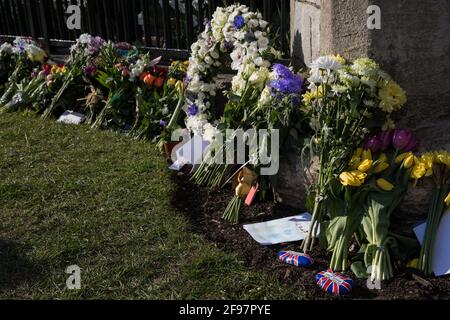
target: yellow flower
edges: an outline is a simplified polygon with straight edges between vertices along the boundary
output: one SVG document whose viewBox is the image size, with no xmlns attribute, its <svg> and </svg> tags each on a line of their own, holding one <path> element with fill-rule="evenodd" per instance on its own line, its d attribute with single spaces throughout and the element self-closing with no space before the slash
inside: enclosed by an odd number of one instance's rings
<svg viewBox="0 0 450 320">
<path fill-rule="evenodd" d="M 407 263 L 407 266 L 408 268 L 417 269 L 419 260 L 420 259 L 416 258 L 412 260 Z"/>
<path fill-rule="evenodd" d="M 395 129 L 396 127 L 395 122 L 388 116 L 387 115 L 385 123 L 383 124 L 382 129 L 384 131 L 392 129 Z"/>
<path fill-rule="evenodd" d="M 373 164 L 373 160 L 365 159 L 359 164 L 358 169 L 358 170 L 362 172 L 366 172 L 371 169 Z"/>
<path fill-rule="evenodd" d="M 414 155 L 410 154 L 412 155 L 410 155 L 404 160 L 403 164 L 404 168 L 408 169 L 412 167 L 413 166 L 415 162 L 415 158 Z"/>
<path fill-rule="evenodd" d="M 405 152 L 407 153 L 403 153 L 399 155 L 395 158 L 395 163 L 399 164 L 400 163 L 404 161 L 405 159 L 411 155 L 412 155 L 412 152 Z"/>
<path fill-rule="evenodd" d="M 378 158 L 378 161 L 384 162 L 388 162 L 388 159 L 385 153 L 381 153 Z"/>
<path fill-rule="evenodd" d="M 427 172 L 427 168 L 424 162 L 419 162 L 414 165 L 414 166 L 411 173 L 411 177 L 416 180 L 417 180 L 423 177 Z"/>
<path fill-rule="evenodd" d="M 337 54 L 338 55 L 330 55 L 329 57 L 333 60 L 340 63 L 341 65 L 345 65 L 346 64 L 346 60 L 341 55 Z"/>
<path fill-rule="evenodd" d="M 323 96 L 323 84 L 315 89 L 310 91 L 307 91 L 303 96 L 303 101 L 308 105 L 309 103 L 310 105 L 313 100 L 322 98 Z"/>
<path fill-rule="evenodd" d="M 361 180 L 356 177 L 356 176 L 349 172 L 342 172 L 339 177 L 340 179 L 341 184 L 345 186 L 354 186 L 356 187 L 361 186 L 362 183 Z"/>
<path fill-rule="evenodd" d="M 167 82 L 167 84 L 171 87 L 175 85 L 177 81 L 175 78 L 169 78 Z"/>
<path fill-rule="evenodd" d="M 363 150 L 362 148 L 357 148 L 352 157 L 349 163 L 350 167 L 355 170 L 357 169 L 361 161 L 361 157 Z"/>
<path fill-rule="evenodd" d="M 378 96 L 380 100 L 379 108 L 387 113 L 391 113 L 401 108 L 405 104 L 407 100 L 405 91 L 394 81 L 390 79 L 385 85 L 381 87 L 378 93 Z"/>
<path fill-rule="evenodd" d="M 389 167 L 389 164 L 386 162 L 381 162 L 375 167 L 374 171 L 375 173 L 379 173 L 385 170 Z"/>
<path fill-rule="evenodd" d="M 436 161 L 449 167 L 450 167 L 450 153 L 446 151 L 437 151 L 435 155 Z"/>
<path fill-rule="evenodd" d="M 362 160 L 372 160 L 372 156 L 371 151 L 370 149 L 365 149 L 367 150 L 363 150 L 362 153 Z"/>
<path fill-rule="evenodd" d="M 357 170 L 354 170 L 349 173 L 351 174 L 355 177 L 361 181 L 362 184 L 367 176 L 367 174 L 361 171 Z"/>
<path fill-rule="evenodd" d="M 390 182 L 382 178 L 376 180 L 376 183 L 378 187 L 385 191 L 392 191 L 394 189 L 394 185 L 390 183 Z"/>
<path fill-rule="evenodd" d="M 450 206 L 450 191 L 444 201 L 448 207 L 449 206 Z"/>
</svg>

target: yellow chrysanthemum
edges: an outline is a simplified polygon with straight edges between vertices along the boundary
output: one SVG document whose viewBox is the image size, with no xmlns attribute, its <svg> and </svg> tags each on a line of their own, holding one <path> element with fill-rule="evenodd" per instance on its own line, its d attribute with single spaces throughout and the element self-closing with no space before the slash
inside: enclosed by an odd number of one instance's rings
<svg viewBox="0 0 450 320">
<path fill-rule="evenodd" d="M 427 172 L 427 167 L 424 162 L 419 161 L 419 162 L 415 164 L 412 170 L 411 175 L 412 179 L 418 180 L 425 176 L 425 175 Z"/>
<path fill-rule="evenodd" d="M 386 84 L 380 88 L 378 95 L 379 99 L 381 100 L 379 106 L 381 109 L 387 113 L 391 113 L 401 108 L 407 101 L 406 94 L 404 90 L 395 82 L 395 81 L 391 80 L 386 82 Z"/>
<path fill-rule="evenodd" d="M 329 57 L 334 60 L 338 62 L 342 65 L 344 65 L 348 62 L 340 55 L 338 54 L 336 55 L 330 55 Z"/>
</svg>

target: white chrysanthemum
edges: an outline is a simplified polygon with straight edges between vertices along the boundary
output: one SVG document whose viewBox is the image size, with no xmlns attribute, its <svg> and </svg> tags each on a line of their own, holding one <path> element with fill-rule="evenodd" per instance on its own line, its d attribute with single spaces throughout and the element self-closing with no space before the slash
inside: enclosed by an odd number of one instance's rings
<svg viewBox="0 0 450 320">
<path fill-rule="evenodd" d="M 325 70 L 329 73 L 333 72 L 331 71 L 336 71 L 342 68 L 342 65 L 337 61 L 328 56 L 321 56 L 312 62 L 310 68 L 315 71 L 320 70 Z"/>
</svg>

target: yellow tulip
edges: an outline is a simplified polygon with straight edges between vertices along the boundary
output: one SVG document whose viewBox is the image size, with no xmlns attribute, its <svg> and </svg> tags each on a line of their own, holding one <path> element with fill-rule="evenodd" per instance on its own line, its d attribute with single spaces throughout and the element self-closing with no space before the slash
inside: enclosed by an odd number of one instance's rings
<svg viewBox="0 0 450 320">
<path fill-rule="evenodd" d="M 340 179 L 341 184 L 345 186 L 353 186 L 358 187 L 356 186 L 361 186 L 362 183 L 361 180 L 356 177 L 356 176 L 349 172 L 342 172 L 339 177 Z"/>
<path fill-rule="evenodd" d="M 411 175 L 412 178 L 417 180 L 423 177 L 427 172 L 427 168 L 424 162 L 419 162 L 415 164 L 412 170 Z"/>
<path fill-rule="evenodd" d="M 399 164 L 400 163 L 402 162 L 407 158 L 413 154 L 410 152 L 406 152 L 401 154 L 395 158 L 395 163 Z"/>
<path fill-rule="evenodd" d="M 367 160 L 363 160 L 359 165 L 357 169 L 362 172 L 366 172 L 371 169 L 373 164 L 373 160 L 365 159 Z"/>
<path fill-rule="evenodd" d="M 450 191 L 447 196 L 444 201 L 445 201 L 446 205 L 449 206 L 450 206 Z"/>
<path fill-rule="evenodd" d="M 392 191 L 394 189 L 394 185 L 390 183 L 390 182 L 382 178 L 376 180 L 376 183 L 378 187 L 385 191 Z"/>
<path fill-rule="evenodd" d="M 370 149 L 365 149 L 367 150 L 363 150 L 362 155 L 362 160 L 372 160 L 372 156 L 371 151 Z"/>
<path fill-rule="evenodd" d="M 381 162 L 375 167 L 374 171 L 375 173 L 379 173 L 384 171 L 385 170 L 389 167 L 389 164 L 386 162 Z"/>
<path fill-rule="evenodd" d="M 363 172 L 358 170 L 353 170 L 355 171 L 351 171 L 350 174 L 351 174 L 363 183 L 365 179 L 367 176 L 367 174 Z"/>
<path fill-rule="evenodd" d="M 379 161 L 384 162 L 388 162 L 388 159 L 385 153 L 381 153 L 378 159 Z"/>
<path fill-rule="evenodd" d="M 408 169 L 412 167 L 413 166 L 415 162 L 415 158 L 413 154 L 409 155 L 405 160 L 404 159 L 403 166 Z"/>
</svg>

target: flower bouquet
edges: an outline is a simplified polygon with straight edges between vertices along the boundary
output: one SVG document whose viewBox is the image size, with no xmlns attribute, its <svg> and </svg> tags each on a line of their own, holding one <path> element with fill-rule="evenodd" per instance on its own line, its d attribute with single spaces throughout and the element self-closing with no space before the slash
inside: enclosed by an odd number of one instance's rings
<svg viewBox="0 0 450 320">
<path fill-rule="evenodd" d="M 14 69 L 10 75 L 4 92 L 0 100 L 0 107 L 7 104 L 14 98 L 13 104 L 21 104 L 23 101 L 22 94 L 20 93 L 16 95 L 19 83 L 21 84 L 20 89 L 23 89 L 26 85 L 34 68 L 41 65 L 47 57 L 45 51 L 38 47 L 32 40 L 23 38 L 17 38 L 14 42 L 14 46 L 3 46 L 3 48 L 8 50 L 9 54 L 12 52 L 15 57 L 15 64 Z"/>
<path fill-rule="evenodd" d="M 311 142 L 302 152 L 302 162 L 305 163 L 317 156 L 319 157 L 319 166 L 317 182 L 311 185 L 308 200 L 309 206 L 313 213 L 309 232 L 303 244 L 303 251 L 311 250 L 314 243 L 313 235 L 318 233 L 319 224 L 325 220 L 330 210 L 326 205 L 332 203 L 332 195 L 334 182 L 339 174 L 344 171 L 352 156 L 353 148 L 361 144 L 364 139 L 370 132 L 382 126 L 386 129 L 394 126 L 389 114 L 399 109 L 405 104 L 406 100 L 405 92 L 372 60 L 366 58 L 358 59 L 348 64 L 341 56 L 325 56 L 317 59 L 312 63 L 309 78 L 309 91 L 303 95 L 304 109 L 310 119 L 310 125 L 314 132 Z"/>
<path fill-rule="evenodd" d="M 414 159 L 414 164 L 411 175 L 417 185 L 417 180 L 428 178 L 432 179 L 435 187 L 433 191 L 428 216 L 425 232 L 419 259 L 418 268 L 423 271 L 426 275 L 430 275 L 433 271 L 433 265 L 434 257 L 433 252 L 435 244 L 437 233 L 441 219 L 446 211 L 446 207 L 450 206 L 450 153 L 446 151 L 427 152 L 419 157 Z"/>
<path fill-rule="evenodd" d="M 67 72 L 65 76 L 64 81 L 59 89 L 54 96 L 50 104 L 43 113 L 42 118 L 50 118 L 53 114 L 58 103 L 62 97 L 67 91 L 69 87 L 76 83 L 85 83 L 82 76 L 94 76 L 97 70 L 97 61 L 96 61 L 102 47 L 104 46 L 105 42 L 101 37 L 94 37 L 88 34 L 82 34 L 71 48 L 70 56 L 67 63 Z"/>
</svg>

